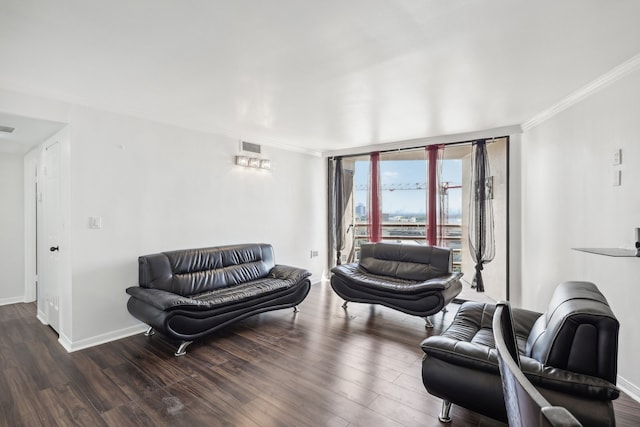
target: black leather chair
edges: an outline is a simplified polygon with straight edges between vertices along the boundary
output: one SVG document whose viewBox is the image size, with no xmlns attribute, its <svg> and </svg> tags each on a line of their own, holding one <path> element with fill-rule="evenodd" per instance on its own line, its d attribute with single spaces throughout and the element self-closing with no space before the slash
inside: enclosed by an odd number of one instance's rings
<svg viewBox="0 0 640 427">
<path fill-rule="evenodd" d="M 551 405 L 566 407 L 584 426 L 614 426 L 615 420 L 612 401 L 620 396 L 616 385 L 619 324 L 605 298 L 592 282 L 564 282 L 557 287 L 545 314 L 513 307 L 513 322 L 523 373 Z M 433 336 L 424 340 L 421 345 L 425 354 L 422 365 L 422 380 L 428 392 L 443 399 L 442 421 L 450 420 L 450 404 L 455 404 L 499 420 L 506 423 L 507 416 L 492 326 L 495 304 L 488 304 L 467 302 L 462 305 L 451 324 L 440 336 Z"/>
<path fill-rule="evenodd" d="M 508 422 L 510 427 L 579 427 L 583 425 L 565 408 L 551 405 L 527 378 L 520 368 L 520 360 L 515 333 L 512 321 L 511 309 L 508 302 L 499 302 L 495 311 L 492 324 L 503 390 Z"/>
<path fill-rule="evenodd" d="M 462 273 L 452 272 L 452 256 L 451 249 L 431 246 L 389 243 L 367 243 L 361 245 L 360 262 L 337 266 L 332 269 L 331 286 L 338 295 L 345 300 L 343 308 L 347 307 L 347 301 L 383 305 L 416 316 L 424 316 L 427 326 L 432 326 L 427 316 L 438 313 L 462 291 L 460 279 Z"/>
</svg>

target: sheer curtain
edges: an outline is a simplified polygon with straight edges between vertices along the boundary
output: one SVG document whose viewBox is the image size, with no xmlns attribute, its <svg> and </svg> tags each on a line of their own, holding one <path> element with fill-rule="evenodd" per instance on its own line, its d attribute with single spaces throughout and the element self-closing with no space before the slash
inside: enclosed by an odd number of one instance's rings
<svg viewBox="0 0 640 427">
<path fill-rule="evenodd" d="M 380 152 L 373 152 L 370 156 L 370 168 L 369 191 L 369 210 L 368 214 L 369 224 L 369 234 L 371 242 L 380 242 L 382 238 L 382 220 L 380 176 Z"/>
<path fill-rule="evenodd" d="M 475 274 L 473 279 L 472 286 L 478 292 L 484 292 L 484 283 L 482 277 L 483 266 L 493 260 L 495 256 L 495 239 L 492 194 L 492 184 L 488 154 L 485 140 L 479 140 L 473 144 L 471 164 L 471 180 L 469 210 L 469 246 L 472 258 L 475 263 Z"/>
</svg>

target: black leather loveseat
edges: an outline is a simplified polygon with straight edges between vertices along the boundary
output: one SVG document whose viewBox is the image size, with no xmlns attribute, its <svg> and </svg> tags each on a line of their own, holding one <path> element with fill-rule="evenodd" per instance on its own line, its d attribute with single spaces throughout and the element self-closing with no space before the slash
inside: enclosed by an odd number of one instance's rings
<svg viewBox="0 0 640 427">
<path fill-rule="evenodd" d="M 175 355 L 182 355 L 190 343 L 236 321 L 258 313 L 285 308 L 295 307 L 303 301 L 310 289 L 309 271 L 303 269 L 275 264 L 273 248 L 267 244 L 244 244 L 238 245 L 172 251 L 139 257 L 139 286 L 130 287 L 126 290 L 130 297 L 126 306 L 132 315 L 148 325 L 147 335 L 151 335 L 155 330 L 181 343 Z"/>
<path fill-rule="evenodd" d="M 587 282 L 564 282 L 556 288 L 546 312 L 540 313 L 516 308 L 512 309 L 513 322 L 520 358 L 522 372 L 551 405 L 565 407 L 585 426 L 614 426 L 615 422 L 612 401 L 620 395 L 616 385 L 619 324 L 605 298 L 594 284 Z M 499 420 L 506 421 L 506 412 L 492 325 L 495 305 L 467 302 L 461 306 L 452 323 L 441 335 L 427 338 L 421 344 L 425 355 L 422 365 L 423 384 L 430 393 L 443 399 L 443 409 L 440 417 L 441 421 L 450 421 L 451 402 Z"/>
<path fill-rule="evenodd" d="M 411 315 L 424 317 L 428 326 L 432 325 L 426 317 L 440 311 L 462 291 L 461 279 L 462 273 L 452 272 L 452 256 L 451 249 L 422 245 L 387 243 L 366 243 L 361 245 L 360 262 L 337 266 L 332 269 L 331 286 L 338 295 L 346 301 L 384 305 Z M 346 308 L 346 303 L 342 306 Z"/>
</svg>

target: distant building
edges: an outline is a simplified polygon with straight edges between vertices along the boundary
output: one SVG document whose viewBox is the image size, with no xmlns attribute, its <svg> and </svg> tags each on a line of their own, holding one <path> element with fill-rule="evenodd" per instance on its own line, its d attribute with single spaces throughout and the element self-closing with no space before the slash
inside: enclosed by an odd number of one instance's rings
<svg viewBox="0 0 640 427">
<path fill-rule="evenodd" d="M 360 203 L 356 206 L 355 211 L 356 216 L 361 217 L 366 217 L 367 214 L 365 205 L 361 203 Z"/>
</svg>

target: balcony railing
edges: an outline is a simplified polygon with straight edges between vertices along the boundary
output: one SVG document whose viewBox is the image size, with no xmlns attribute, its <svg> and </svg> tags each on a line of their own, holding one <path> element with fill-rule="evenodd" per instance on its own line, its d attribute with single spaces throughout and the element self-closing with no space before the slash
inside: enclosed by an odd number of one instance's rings
<svg viewBox="0 0 640 427">
<path fill-rule="evenodd" d="M 426 239 L 426 227 L 424 223 L 402 222 L 382 222 L 382 241 L 389 242 L 413 242 L 417 244 L 427 244 Z M 452 248 L 454 271 L 460 271 L 461 263 L 462 229 L 460 224 L 443 224 L 442 229 L 441 246 Z M 359 253 L 361 244 L 369 241 L 369 223 L 357 222 L 354 226 L 354 236 L 355 240 L 353 249 L 350 253 L 347 261 L 351 262 L 359 260 Z"/>
</svg>

